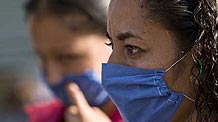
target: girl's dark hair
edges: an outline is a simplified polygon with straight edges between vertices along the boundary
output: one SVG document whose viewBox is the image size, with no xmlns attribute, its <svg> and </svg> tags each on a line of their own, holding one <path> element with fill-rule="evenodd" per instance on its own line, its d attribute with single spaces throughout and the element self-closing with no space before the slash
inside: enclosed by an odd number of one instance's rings
<svg viewBox="0 0 218 122">
<path fill-rule="evenodd" d="M 61 16 L 73 14 L 73 13 L 78 12 L 85 15 L 92 21 L 105 29 L 106 29 L 106 16 L 109 0 L 27 0 L 24 5 L 27 18 L 31 15 L 36 14 L 49 14 Z"/>
<path fill-rule="evenodd" d="M 178 42 L 181 50 L 187 53 L 190 50 L 192 50 L 194 65 L 192 69 L 192 75 L 197 79 L 194 83 L 196 90 L 195 108 L 197 111 L 197 122 L 218 122 L 218 48 L 217 17 L 217 0 L 143 0 L 143 4 L 142 7 L 146 6 L 146 10 L 148 8 L 149 13 L 152 18 L 156 20 L 169 30 L 173 32 L 179 41 Z M 196 75 L 196 68 L 199 71 Z"/>
</svg>

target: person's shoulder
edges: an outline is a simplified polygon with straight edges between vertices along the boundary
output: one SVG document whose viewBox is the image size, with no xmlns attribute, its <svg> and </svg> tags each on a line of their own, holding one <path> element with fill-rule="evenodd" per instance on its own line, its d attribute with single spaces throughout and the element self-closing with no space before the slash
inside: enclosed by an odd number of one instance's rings
<svg viewBox="0 0 218 122">
<path fill-rule="evenodd" d="M 63 118 L 65 108 L 63 104 L 58 99 L 54 99 L 54 100 L 42 103 L 35 104 L 31 105 L 26 105 L 24 108 L 25 111 L 29 118 L 29 122 L 61 122 Z"/>
</svg>

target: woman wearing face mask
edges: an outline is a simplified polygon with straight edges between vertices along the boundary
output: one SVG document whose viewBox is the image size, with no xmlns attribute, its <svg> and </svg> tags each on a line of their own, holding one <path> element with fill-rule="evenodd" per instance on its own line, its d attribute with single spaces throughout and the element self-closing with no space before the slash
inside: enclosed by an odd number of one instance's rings
<svg viewBox="0 0 218 122">
<path fill-rule="evenodd" d="M 109 1 L 105 0 L 32 0 L 26 1 L 26 10 L 29 27 L 32 40 L 32 44 L 40 60 L 42 67 L 42 75 L 44 80 L 51 89 L 53 93 L 57 96 L 58 100 L 52 101 L 45 104 L 47 105 L 38 104 L 34 105 L 30 105 L 26 108 L 32 122 L 62 122 L 64 110 L 66 114 L 65 119 L 66 122 L 80 122 L 97 121 L 95 122 L 102 121 L 98 115 L 108 116 L 115 122 L 123 121 L 120 116 L 114 105 L 110 100 L 106 93 L 103 90 L 100 84 L 101 68 L 101 63 L 106 62 L 112 50 L 104 44 L 108 41 L 104 36 L 104 31 L 106 28 L 106 21 L 105 23 L 107 6 Z M 89 110 L 93 112 L 97 115 L 92 117 L 92 119 L 85 120 L 80 118 L 78 111 L 90 112 L 88 109 L 82 109 L 84 108 L 77 104 L 84 103 L 80 98 L 75 98 L 71 93 L 67 94 L 67 85 L 71 83 L 76 83 L 82 91 L 84 95 L 86 104 L 91 106 Z M 99 112 L 100 109 L 91 107 L 99 107 L 104 112 Z"/>
<path fill-rule="evenodd" d="M 218 58 L 217 25 L 217 13 L 218 9 L 216 0 L 121 0 L 112 0 L 109 8 L 108 29 L 108 36 L 111 41 L 113 51 L 107 64 L 103 64 L 102 75 L 102 83 L 104 88 L 115 103 L 125 122 L 218 122 L 218 115 L 218 67 L 217 62 Z M 81 90 L 74 90 L 73 93 L 77 93 Z M 80 114 L 84 117 L 88 116 L 85 114 Z"/>
<path fill-rule="evenodd" d="M 109 10 L 108 27 L 108 34 L 113 50 L 108 64 L 103 64 L 103 74 L 102 78 L 103 86 L 115 103 L 126 122 L 218 122 L 218 67 L 217 62 L 218 58 L 217 19 L 217 13 L 218 9 L 216 0 L 121 0 L 112 0 Z"/>
</svg>

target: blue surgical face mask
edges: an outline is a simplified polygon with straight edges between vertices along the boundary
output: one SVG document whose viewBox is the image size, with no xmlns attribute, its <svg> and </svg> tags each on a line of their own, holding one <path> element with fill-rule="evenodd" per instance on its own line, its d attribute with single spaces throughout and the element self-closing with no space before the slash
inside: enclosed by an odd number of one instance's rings
<svg viewBox="0 0 218 122">
<path fill-rule="evenodd" d="M 82 74 L 72 74 L 64 76 L 63 79 L 56 84 L 53 85 L 49 84 L 48 85 L 51 89 L 54 94 L 60 99 L 65 106 L 68 106 L 72 104 L 70 101 L 66 92 L 66 85 L 69 83 L 76 83 L 80 88 L 86 98 L 88 102 L 91 106 L 100 106 L 104 104 L 109 98 L 107 94 L 102 88 L 99 80 L 94 72 L 90 70 L 89 70 Z"/>
<path fill-rule="evenodd" d="M 182 93 L 176 93 L 169 89 L 163 79 L 166 71 L 162 70 L 153 70 L 137 68 L 120 65 L 114 64 L 103 64 L 102 75 L 102 83 L 105 90 L 109 95 L 118 108 L 119 111 L 126 122 L 171 122 L 173 117 L 183 100 L 184 94 Z"/>
</svg>

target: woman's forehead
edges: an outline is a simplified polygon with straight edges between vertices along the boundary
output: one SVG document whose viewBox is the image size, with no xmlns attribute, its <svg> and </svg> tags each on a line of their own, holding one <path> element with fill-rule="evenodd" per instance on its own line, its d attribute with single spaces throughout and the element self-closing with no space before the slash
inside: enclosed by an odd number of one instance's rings
<svg viewBox="0 0 218 122">
<path fill-rule="evenodd" d="M 157 47 L 163 46 L 171 48 L 176 46 L 174 46 L 173 38 L 171 32 L 170 32 L 159 23 L 155 21 L 152 21 L 148 14 L 146 14 L 147 10 L 141 7 L 141 3 L 140 0 L 132 1 L 134 0 L 124 0 L 122 1 L 118 0 L 114 0 L 110 6 L 108 22 L 108 32 L 113 41 L 114 40 L 119 40 L 117 37 L 120 35 L 131 32 L 131 34 L 136 35 L 138 36 L 136 37 L 141 37 L 145 44 L 149 46 L 150 48 L 160 50 Z M 139 40 L 137 39 L 130 39 L 133 41 Z"/>
<path fill-rule="evenodd" d="M 151 28 L 152 27 L 150 21 L 151 23 L 150 19 L 148 19 L 145 17 L 147 16 L 142 14 L 146 12 L 146 10 L 142 10 L 142 8 L 141 8 L 138 0 L 137 1 L 127 0 L 123 0 L 126 2 L 120 2 L 119 0 L 115 0 L 113 1 L 110 7 L 108 21 L 108 32 L 110 36 L 116 36 L 120 34 L 118 33 L 123 33 L 132 32 L 138 35 L 138 34 L 142 34 L 146 31 L 144 27 L 145 26 L 147 26 L 147 28 Z"/>
</svg>

